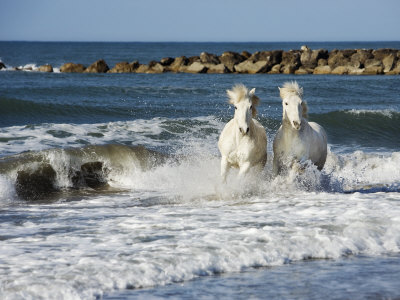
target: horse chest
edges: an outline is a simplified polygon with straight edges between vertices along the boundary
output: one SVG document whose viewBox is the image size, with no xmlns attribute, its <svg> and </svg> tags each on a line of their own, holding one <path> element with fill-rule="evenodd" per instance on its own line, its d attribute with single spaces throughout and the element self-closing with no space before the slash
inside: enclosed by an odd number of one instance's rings
<svg viewBox="0 0 400 300">
<path fill-rule="evenodd" d="M 254 151 L 254 142 L 250 139 L 247 137 L 243 137 L 243 138 L 236 140 L 232 148 L 228 157 L 228 161 L 232 164 L 234 165 L 239 164 L 250 159 L 248 158 L 251 157 Z"/>
</svg>

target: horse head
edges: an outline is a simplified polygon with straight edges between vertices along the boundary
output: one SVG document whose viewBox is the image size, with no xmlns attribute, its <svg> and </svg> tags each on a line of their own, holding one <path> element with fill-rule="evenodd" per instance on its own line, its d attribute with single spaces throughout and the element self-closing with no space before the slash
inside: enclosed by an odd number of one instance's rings
<svg viewBox="0 0 400 300">
<path fill-rule="evenodd" d="M 279 88 L 280 92 L 280 96 L 282 100 L 283 112 L 283 119 L 288 122 L 289 122 L 293 129 L 300 130 L 302 124 L 303 118 L 307 118 L 307 106 L 306 101 L 302 100 L 303 90 L 296 82 L 290 82 L 292 83 L 286 82 L 281 89 Z"/>
<path fill-rule="evenodd" d="M 256 107 L 259 102 L 259 98 L 255 94 L 255 88 L 249 91 L 244 85 L 237 85 L 231 90 L 227 90 L 227 94 L 229 98 L 229 103 L 235 106 L 235 110 L 234 119 L 242 135 L 247 135 L 250 131 L 250 126 L 252 119 L 256 114 Z"/>
</svg>

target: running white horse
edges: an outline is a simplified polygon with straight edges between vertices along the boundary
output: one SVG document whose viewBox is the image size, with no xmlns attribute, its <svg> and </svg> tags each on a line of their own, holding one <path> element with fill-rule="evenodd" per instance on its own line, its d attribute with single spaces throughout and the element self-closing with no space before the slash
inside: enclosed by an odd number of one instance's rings
<svg viewBox="0 0 400 300">
<path fill-rule="evenodd" d="M 274 157 L 273 162 L 273 170 L 275 175 L 280 173 L 284 167 L 295 168 L 302 168 L 309 161 L 316 165 L 319 170 L 323 169 L 327 155 L 327 136 L 325 131 L 318 123 L 306 121 L 308 108 L 306 102 L 302 100 L 303 90 L 296 82 L 286 82 L 280 90 L 280 96 L 282 100 L 283 112 L 282 124 L 279 129 L 274 139 L 273 146 Z"/>
<path fill-rule="evenodd" d="M 239 175 L 247 174 L 251 167 L 258 167 L 261 171 L 267 160 L 267 138 L 265 130 L 261 124 L 256 120 L 252 118 L 256 116 L 256 107 L 259 103 L 259 99 L 255 94 L 255 87 L 250 91 L 243 85 L 235 85 L 232 90 L 227 90 L 227 94 L 229 98 L 229 103 L 235 106 L 235 111 L 234 118 L 227 123 L 222 131 L 218 142 L 218 146 L 221 154 L 221 175 L 225 183 L 227 174 L 231 167 L 239 168 Z"/>
</svg>

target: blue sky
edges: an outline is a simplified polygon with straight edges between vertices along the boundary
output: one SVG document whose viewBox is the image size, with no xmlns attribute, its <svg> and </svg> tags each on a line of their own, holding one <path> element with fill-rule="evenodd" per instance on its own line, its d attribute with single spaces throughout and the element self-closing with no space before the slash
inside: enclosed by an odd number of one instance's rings
<svg viewBox="0 0 400 300">
<path fill-rule="evenodd" d="M 400 41 L 400 0 L 394 0 L 301 0 L 244 0 L 141 0 L 0 0 L 0 40 L 59 41 L 240 41 Z"/>
</svg>

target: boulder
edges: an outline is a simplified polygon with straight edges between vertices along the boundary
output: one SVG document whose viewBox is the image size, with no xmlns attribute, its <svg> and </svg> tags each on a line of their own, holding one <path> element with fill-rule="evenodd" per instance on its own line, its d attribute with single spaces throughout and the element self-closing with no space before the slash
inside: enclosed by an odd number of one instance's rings
<svg viewBox="0 0 400 300">
<path fill-rule="evenodd" d="M 39 67 L 38 70 L 38 71 L 43 72 L 53 72 L 53 67 L 50 65 L 43 65 Z"/>
<path fill-rule="evenodd" d="M 313 72 L 313 74 L 331 74 L 332 70 L 330 66 L 328 65 L 323 65 L 316 67 Z"/>
<path fill-rule="evenodd" d="M 294 74 L 297 69 L 297 65 L 295 64 L 285 64 L 287 65 L 283 65 L 283 67 L 281 69 L 281 73 L 286 74 Z"/>
<path fill-rule="evenodd" d="M 397 63 L 391 71 L 384 73 L 387 75 L 399 75 L 400 73 L 400 60 L 398 60 Z"/>
<path fill-rule="evenodd" d="M 239 54 L 242 56 L 246 59 L 248 59 L 251 55 L 251 53 L 247 51 L 243 51 Z"/>
<path fill-rule="evenodd" d="M 191 73 L 205 73 L 207 72 L 207 68 L 203 63 L 196 61 L 195 61 L 186 68 L 186 72 Z"/>
<path fill-rule="evenodd" d="M 192 56 L 188 58 L 188 65 L 190 65 L 194 63 L 195 62 L 201 62 L 200 57 L 198 56 Z"/>
<path fill-rule="evenodd" d="M 327 59 L 319 59 L 318 62 L 318 66 L 324 66 L 328 65 L 328 63 Z"/>
<path fill-rule="evenodd" d="M 318 66 L 318 61 L 321 59 L 327 59 L 328 57 L 328 51 L 324 49 L 311 50 L 307 48 L 307 49 L 302 52 L 300 57 L 300 61 L 302 65 L 306 68 L 310 68 L 312 69 Z"/>
<path fill-rule="evenodd" d="M 361 68 L 363 68 L 367 59 L 369 59 L 373 58 L 372 51 L 373 50 L 359 49 L 358 48 L 357 52 L 352 55 L 350 59 L 350 65 L 354 67 Z"/>
<path fill-rule="evenodd" d="M 84 73 L 106 73 L 109 69 L 108 64 L 107 66 L 106 62 L 102 59 L 95 62 L 91 65 L 85 70 L 84 69 Z"/>
<path fill-rule="evenodd" d="M 120 62 L 115 65 L 112 69 L 107 72 L 109 73 L 129 73 L 134 72 L 139 66 L 139 62 L 137 61 L 135 61 L 131 63 L 125 62 Z"/>
<path fill-rule="evenodd" d="M 230 72 L 234 72 L 234 66 L 244 61 L 245 59 L 246 58 L 238 53 L 229 51 L 227 52 L 225 52 L 220 56 L 219 57 L 220 62 L 224 64 L 230 71 Z"/>
<path fill-rule="evenodd" d="M 301 65 L 300 56 L 300 52 L 297 50 L 290 50 L 286 52 L 283 52 L 282 55 L 282 59 L 281 64 L 283 65 L 287 65 L 295 68 L 296 69 Z"/>
<path fill-rule="evenodd" d="M 43 200 L 43 198 L 47 198 L 50 194 L 56 191 L 56 172 L 50 164 L 42 164 L 35 168 L 29 168 L 18 171 L 15 186 L 17 195 L 23 199 L 28 200 Z"/>
<path fill-rule="evenodd" d="M 216 65 L 214 64 L 205 64 L 205 65 L 207 68 L 207 73 L 214 73 L 219 74 L 226 73 L 230 73 L 229 69 L 223 64 L 221 63 Z"/>
<path fill-rule="evenodd" d="M 81 64 L 69 63 L 65 63 L 67 64 L 62 65 L 60 69 L 60 72 L 69 73 L 83 73 L 85 69 L 85 67 Z"/>
<path fill-rule="evenodd" d="M 366 66 L 362 74 L 367 75 L 378 75 L 383 74 L 383 71 L 384 69 L 382 65 L 371 65 L 367 67 Z"/>
<path fill-rule="evenodd" d="M 79 188 L 83 186 L 87 186 L 94 189 L 102 188 L 108 186 L 106 177 L 109 172 L 106 168 L 104 168 L 103 162 L 98 161 L 96 162 L 89 162 L 82 164 L 80 170 L 76 172 L 71 178 L 74 188 Z"/>
<path fill-rule="evenodd" d="M 220 64 L 220 61 L 217 55 L 208 53 L 206 52 L 202 52 L 200 55 L 200 59 L 201 63 L 206 64 L 214 64 L 216 65 Z"/>
<path fill-rule="evenodd" d="M 386 56 L 382 59 L 382 63 L 384 68 L 384 73 L 391 71 L 397 61 L 397 55 L 396 55 L 392 53 Z"/>
<path fill-rule="evenodd" d="M 332 50 L 330 54 L 329 53 L 328 64 L 332 70 L 339 66 L 345 66 L 350 64 L 350 60 L 351 56 L 355 53 L 355 50 Z"/>
<path fill-rule="evenodd" d="M 383 67 L 382 61 L 375 58 L 371 58 L 373 59 L 367 59 L 364 64 L 365 68 L 378 66 L 382 66 Z"/>
<path fill-rule="evenodd" d="M 301 67 L 293 73 L 296 73 L 294 74 L 301 75 L 312 74 L 313 70 L 311 69 L 307 69 L 303 67 Z"/>
<path fill-rule="evenodd" d="M 396 57 L 397 51 L 398 50 L 392 49 L 385 48 L 381 49 L 373 50 L 372 53 L 375 59 L 380 60 L 382 61 L 385 57 L 391 55 L 389 54 L 394 54 Z"/>
<path fill-rule="evenodd" d="M 154 65 L 154 63 L 150 64 L 149 62 L 149 67 L 146 73 L 153 73 L 151 74 L 163 73 L 167 70 L 166 69 L 161 63 L 156 62 Z"/>
<path fill-rule="evenodd" d="M 234 66 L 236 72 L 241 73 L 255 74 L 258 73 L 266 73 L 268 70 L 268 62 L 266 61 L 260 61 L 254 62 L 249 59 Z"/>
<path fill-rule="evenodd" d="M 136 70 L 134 71 L 137 73 L 147 73 L 147 72 L 149 69 L 149 65 L 145 64 L 140 64 Z"/>
<path fill-rule="evenodd" d="M 282 66 L 281 64 L 278 64 L 274 65 L 268 73 L 271 74 L 280 74 L 280 70 Z"/>
<path fill-rule="evenodd" d="M 352 75 L 359 75 L 363 73 L 364 71 L 364 69 L 356 68 L 358 67 L 348 66 L 339 66 L 332 70 L 331 74 L 339 75 L 343 75 L 347 74 Z"/>
<path fill-rule="evenodd" d="M 174 58 L 168 57 L 164 57 L 166 58 L 162 58 L 160 61 L 161 65 L 165 66 L 169 66 L 174 62 Z"/>
<path fill-rule="evenodd" d="M 4 63 L 0 61 L 0 70 L 4 68 L 5 70 L 6 68 L 6 67 Z"/>
<path fill-rule="evenodd" d="M 187 60 L 186 56 L 183 56 L 175 58 L 173 62 L 168 66 L 168 70 L 174 72 L 179 72 L 186 67 L 188 63 L 188 58 Z"/>
</svg>

